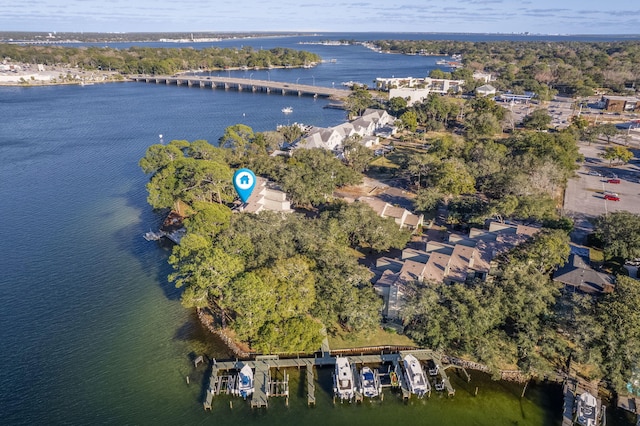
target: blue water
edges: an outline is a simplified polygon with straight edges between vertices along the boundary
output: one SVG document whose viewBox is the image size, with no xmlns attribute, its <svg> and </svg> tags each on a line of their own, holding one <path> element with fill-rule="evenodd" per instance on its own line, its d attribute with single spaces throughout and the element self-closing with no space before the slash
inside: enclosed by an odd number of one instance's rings
<svg viewBox="0 0 640 426">
<path fill-rule="evenodd" d="M 65 424 L 234 424 L 291 425 L 422 423 L 426 417 L 442 425 L 558 424 L 560 393 L 556 387 L 532 387 L 522 400 L 519 386 L 489 381 L 478 375 L 471 384 L 454 377 L 458 394 L 452 399 L 437 397 L 404 405 L 395 394 L 388 394 L 383 403 L 333 407 L 329 394 L 329 371 L 319 371 L 318 407 L 307 409 L 303 389 L 292 371 L 293 396 L 287 409 L 282 400 L 274 400 L 267 411 L 252 411 L 240 400 L 217 399 L 212 413 L 204 413 L 201 405 L 205 371 L 194 371 L 189 356 L 200 353 L 223 358 L 229 356 L 224 347 L 204 331 L 191 312 L 180 307 L 178 291 L 166 281 L 168 248 L 142 239 L 143 232 L 157 228 L 162 218 L 146 205 L 145 177 L 136 165 L 148 146 L 162 139 L 205 139 L 215 143 L 227 126 L 243 122 L 257 131 L 272 130 L 276 125 L 294 121 L 327 127 L 344 121 L 344 111 L 322 108 L 328 101 L 322 99 L 136 83 L 116 83 L 104 85 L 19 88 L 0 87 L 0 216 L 4 220 L 0 241 L 1 264 L 0 281 L 0 425 Z M 407 74 L 402 70 L 419 70 L 427 66 L 425 58 L 378 54 L 356 46 L 336 49 L 337 62 L 311 70 L 318 83 L 369 78 L 378 70 Z M 292 81 L 305 74 L 272 71 L 269 77 Z M 292 106 L 295 112 L 286 116 L 280 112 L 283 106 Z M 475 385 L 481 387 L 477 397 L 472 396 Z"/>
</svg>

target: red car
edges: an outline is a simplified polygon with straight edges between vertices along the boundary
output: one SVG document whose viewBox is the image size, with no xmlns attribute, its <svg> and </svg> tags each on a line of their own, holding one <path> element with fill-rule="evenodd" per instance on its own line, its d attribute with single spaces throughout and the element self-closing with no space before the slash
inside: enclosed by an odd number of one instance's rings
<svg viewBox="0 0 640 426">
<path fill-rule="evenodd" d="M 604 197 L 605 200 L 616 201 L 620 201 L 620 198 L 617 196 L 609 194 L 605 194 Z"/>
<path fill-rule="evenodd" d="M 614 178 L 615 179 L 611 179 L 607 180 L 608 183 L 613 184 L 619 184 L 621 183 L 620 179 Z"/>
</svg>

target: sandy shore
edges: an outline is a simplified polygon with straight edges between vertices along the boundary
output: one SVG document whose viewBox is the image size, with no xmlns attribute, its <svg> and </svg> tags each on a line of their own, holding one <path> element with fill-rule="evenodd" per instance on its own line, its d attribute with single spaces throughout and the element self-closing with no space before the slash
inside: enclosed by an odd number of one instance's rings
<svg viewBox="0 0 640 426">
<path fill-rule="evenodd" d="M 124 77 L 120 74 L 116 72 L 96 71 L 87 71 L 77 68 L 54 67 L 28 64 L 12 63 L 12 69 L 8 70 L 0 70 L 0 85 L 5 86 L 34 86 L 49 85 L 72 84 L 88 84 L 110 82 L 123 81 Z"/>
</svg>

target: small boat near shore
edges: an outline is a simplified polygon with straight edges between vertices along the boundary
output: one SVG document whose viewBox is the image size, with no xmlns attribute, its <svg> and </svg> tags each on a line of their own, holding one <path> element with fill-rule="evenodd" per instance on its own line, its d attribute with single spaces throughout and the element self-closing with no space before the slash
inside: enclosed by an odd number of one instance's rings
<svg viewBox="0 0 640 426">
<path fill-rule="evenodd" d="M 382 386 L 380 380 L 378 376 L 370 367 L 364 366 L 361 370 L 359 380 L 360 378 L 361 393 L 366 397 L 373 398 L 379 396 L 382 392 Z"/>
<path fill-rule="evenodd" d="M 333 378 L 335 396 L 342 400 L 347 400 L 351 401 L 355 394 L 355 389 L 353 371 L 347 358 L 343 357 L 336 357 L 335 371 Z"/>
<path fill-rule="evenodd" d="M 582 426 L 596 426 L 598 423 L 598 403 L 596 397 L 588 392 L 584 392 L 576 398 L 576 413 L 575 424 Z"/>
<path fill-rule="evenodd" d="M 285 107 L 280 110 L 285 114 L 289 114 L 293 112 L 293 108 L 289 106 L 290 107 Z"/>
<path fill-rule="evenodd" d="M 254 390 L 254 377 L 252 369 L 248 365 L 244 365 L 240 371 L 238 378 L 238 394 L 245 399 L 253 394 Z"/>
<path fill-rule="evenodd" d="M 152 231 L 148 231 L 150 232 L 146 232 L 143 236 L 144 239 L 148 241 L 155 241 L 159 240 L 166 235 L 165 234 L 165 233 L 161 231 L 154 232 Z"/>
<path fill-rule="evenodd" d="M 422 367 L 417 359 L 413 355 L 409 354 L 404 356 L 403 360 L 403 364 L 405 375 L 409 388 L 410 392 L 422 398 L 427 393 L 431 391 L 431 386 L 427 380 Z"/>
</svg>

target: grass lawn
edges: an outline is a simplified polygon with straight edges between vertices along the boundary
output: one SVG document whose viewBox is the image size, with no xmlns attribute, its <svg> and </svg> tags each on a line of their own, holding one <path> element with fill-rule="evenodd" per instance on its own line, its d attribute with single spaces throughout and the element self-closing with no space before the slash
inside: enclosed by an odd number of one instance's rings
<svg viewBox="0 0 640 426">
<path fill-rule="evenodd" d="M 329 345 L 331 349 L 342 349 L 363 347 L 372 346 L 397 345 L 398 346 L 417 346 L 415 342 L 414 342 L 406 336 L 391 332 L 386 331 L 380 328 L 371 333 L 366 335 L 356 335 L 343 332 L 329 336 Z"/>
</svg>

